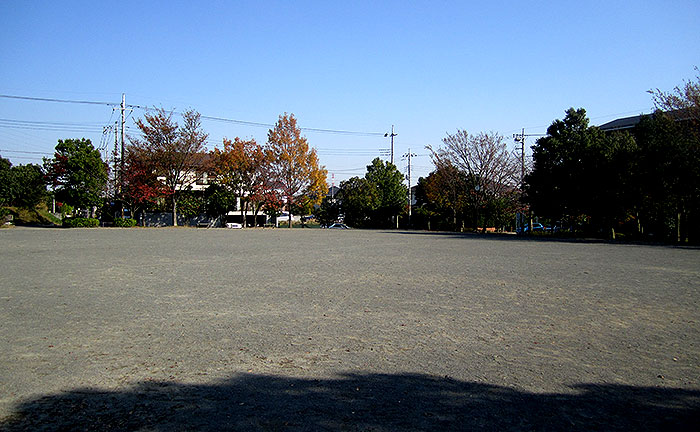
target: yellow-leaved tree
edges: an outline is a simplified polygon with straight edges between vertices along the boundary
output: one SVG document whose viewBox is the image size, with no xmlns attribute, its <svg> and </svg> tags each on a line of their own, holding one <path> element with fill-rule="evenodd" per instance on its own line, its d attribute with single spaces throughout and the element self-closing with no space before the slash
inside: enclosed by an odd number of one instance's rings
<svg viewBox="0 0 700 432">
<path fill-rule="evenodd" d="M 328 189 L 326 178 L 328 173 L 325 167 L 319 165 L 316 149 L 310 149 L 306 138 L 301 135 L 301 131 L 293 114 L 286 113 L 280 116 L 274 128 L 269 130 L 266 148 L 270 163 L 269 168 L 269 175 L 273 182 L 275 188 L 286 202 L 286 207 L 289 214 L 289 228 L 292 223 L 292 209 L 308 214 L 314 206 L 320 204 Z"/>
</svg>

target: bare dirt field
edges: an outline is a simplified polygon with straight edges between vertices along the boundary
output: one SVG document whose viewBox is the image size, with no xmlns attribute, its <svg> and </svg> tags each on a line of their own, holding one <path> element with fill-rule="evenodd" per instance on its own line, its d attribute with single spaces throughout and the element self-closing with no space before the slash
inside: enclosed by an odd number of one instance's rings
<svg viewBox="0 0 700 432">
<path fill-rule="evenodd" d="M 170 229 L 62 229 L 16 228 L 0 230 L 0 430 L 339 430 L 362 431 L 426 430 L 692 430 L 700 419 L 700 249 L 678 247 L 533 240 L 506 237 L 394 231 Z"/>
</svg>

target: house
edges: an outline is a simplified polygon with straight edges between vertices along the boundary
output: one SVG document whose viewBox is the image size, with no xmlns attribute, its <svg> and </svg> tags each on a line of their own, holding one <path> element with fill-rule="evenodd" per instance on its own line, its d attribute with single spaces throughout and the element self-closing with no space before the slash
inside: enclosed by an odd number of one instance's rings
<svg viewBox="0 0 700 432">
<path fill-rule="evenodd" d="M 198 153 L 194 155 L 193 169 L 185 173 L 182 177 L 182 182 L 176 186 L 176 190 L 189 191 L 195 195 L 200 197 L 204 196 L 205 191 L 212 185 L 216 183 L 217 178 L 212 169 L 212 155 L 208 153 Z M 243 224 L 245 217 L 245 226 L 263 226 L 269 222 L 269 216 L 259 208 L 257 214 L 249 210 L 244 214 L 241 203 L 241 196 L 236 198 L 236 210 L 230 211 L 224 216 L 222 220 L 217 221 L 215 225 L 222 226 L 228 223 L 236 223 Z M 167 213 L 162 214 L 152 213 L 150 219 L 157 219 L 154 225 L 168 225 L 172 223 L 172 216 Z M 192 221 L 196 219 L 195 224 L 201 224 L 201 220 L 211 221 L 211 215 L 202 214 L 191 220 L 181 219 L 182 215 L 178 215 L 178 224 L 183 225 L 193 225 Z M 158 180 L 163 182 L 167 179 L 163 176 L 158 176 Z"/>
<path fill-rule="evenodd" d="M 635 116 L 622 118 L 610 121 L 602 125 L 598 126 L 599 129 L 607 132 L 627 130 L 634 129 L 641 121 L 645 117 L 649 116 L 651 114 L 642 114 Z"/>
<path fill-rule="evenodd" d="M 338 196 L 341 190 L 340 188 L 334 185 L 332 185 L 329 189 L 327 195 L 327 200 L 328 198 L 331 202 L 335 202 L 339 197 Z"/>
<path fill-rule="evenodd" d="M 627 131 L 632 133 L 634 129 L 643 119 L 653 115 L 654 114 L 640 114 L 640 115 L 616 119 L 598 126 L 599 129 L 606 132 L 621 131 Z M 693 112 L 689 110 L 673 110 L 665 113 L 677 122 L 685 122 L 692 121 L 694 114 L 697 121 L 697 112 Z"/>
</svg>

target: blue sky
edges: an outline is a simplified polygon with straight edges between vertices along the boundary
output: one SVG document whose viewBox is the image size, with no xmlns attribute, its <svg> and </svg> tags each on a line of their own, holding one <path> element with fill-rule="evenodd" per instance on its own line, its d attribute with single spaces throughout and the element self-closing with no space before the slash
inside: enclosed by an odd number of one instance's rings
<svg viewBox="0 0 700 432">
<path fill-rule="evenodd" d="M 179 110 L 194 109 L 207 116 L 271 124 L 284 112 L 295 113 L 301 127 L 376 133 L 381 135 L 352 135 L 304 131 L 336 182 L 363 173 L 366 165 L 390 144 L 382 134 L 395 127 L 395 162 L 404 173 L 407 163 L 400 156 L 409 150 L 420 155 L 413 159 L 413 181 L 432 170 L 425 145 L 438 146 L 445 135 L 462 128 L 472 133 L 494 131 L 504 135 L 514 149 L 512 134 L 525 127 L 526 133 L 540 134 L 569 107 L 585 107 L 593 124 L 650 111 L 653 104 L 647 89 L 669 90 L 695 76 L 694 66 L 700 66 L 700 1 L 481 2 L 401 1 L 336 2 L 332 1 L 184 2 L 0 1 L 0 94 L 60 99 L 119 102 L 124 92 L 128 104 Z M 110 106 L 56 103 L 0 98 L 0 154 L 16 163 L 39 162 L 42 153 L 51 153 L 58 139 L 87 137 L 97 146 L 105 144 L 102 129 L 118 117 Z M 204 128 L 210 135 L 208 147 L 221 146 L 222 138 L 239 136 L 265 142 L 268 128 L 205 120 Z M 137 108 L 128 119 L 133 131 L 133 118 L 144 115 Z"/>
</svg>

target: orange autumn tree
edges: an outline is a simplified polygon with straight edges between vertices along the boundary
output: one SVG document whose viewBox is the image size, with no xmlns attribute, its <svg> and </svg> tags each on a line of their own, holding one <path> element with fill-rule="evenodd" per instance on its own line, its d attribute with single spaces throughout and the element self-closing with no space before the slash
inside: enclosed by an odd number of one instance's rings
<svg viewBox="0 0 700 432">
<path fill-rule="evenodd" d="M 245 228 L 247 212 L 251 206 L 256 218 L 261 204 L 264 200 L 266 184 L 265 178 L 267 173 L 266 168 L 267 160 L 264 148 L 253 139 L 246 141 L 237 137 L 232 141 L 224 137 L 223 143 L 224 150 L 214 149 L 213 167 L 217 177 L 217 183 L 240 198 L 241 208 L 243 219 L 243 225 Z"/>
<path fill-rule="evenodd" d="M 319 166 L 318 157 L 315 149 L 310 149 L 306 138 L 301 135 L 301 131 L 293 114 L 281 115 L 274 128 L 269 130 L 266 151 L 270 161 L 269 174 L 281 196 L 285 199 L 289 217 L 289 228 L 292 224 L 292 209 L 296 208 L 308 212 L 316 205 L 320 204 L 329 189 L 326 181 L 327 171 L 324 166 Z"/>
</svg>

